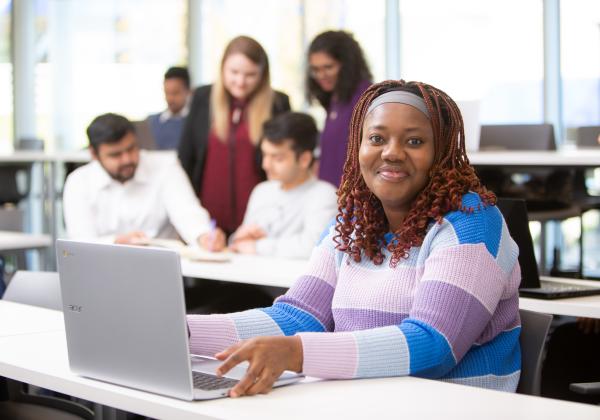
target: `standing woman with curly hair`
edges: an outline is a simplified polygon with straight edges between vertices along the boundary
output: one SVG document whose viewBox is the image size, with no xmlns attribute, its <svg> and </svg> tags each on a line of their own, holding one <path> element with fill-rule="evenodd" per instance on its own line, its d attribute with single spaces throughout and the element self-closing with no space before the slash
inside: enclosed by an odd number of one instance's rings
<svg viewBox="0 0 600 420">
<path fill-rule="evenodd" d="M 219 76 L 214 84 L 200 87 L 194 91 L 189 114 L 181 138 L 178 153 L 182 165 L 203 205 L 216 220 L 217 224 L 228 234 L 234 232 L 242 221 L 251 191 L 265 176 L 260 168 L 258 143 L 260 139 L 263 123 L 275 115 L 290 110 L 289 97 L 271 88 L 268 57 L 262 46 L 255 40 L 246 36 L 238 36 L 229 42 L 222 57 Z"/>
<path fill-rule="evenodd" d="M 326 119 L 320 142 L 319 178 L 329 182 L 338 187 L 341 179 L 346 153 L 350 120 L 352 115 L 352 111 L 360 96 L 372 82 L 372 76 L 360 46 L 350 33 L 343 31 L 328 31 L 318 35 L 311 43 L 308 50 L 308 66 L 306 80 L 308 102 L 316 99 L 327 112 Z"/>
<path fill-rule="evenodd" d="M 388 81 L 372 85 L 359 100 L 352 117 L 347 157 L 338 197 L 339 213 L 313 252 L 306 274 L 271 307 L 234 314 L 188 318 L 192 351 L 198 354 L 214 353 L 224 362 L 219 371 L 223 373 L 242 360 L 251 362 L 246 375 L 229 393 L 234 396 L 266 392 L 284 368 L 323 378 L 349 378 L 411 375 L 512 392 L 516 390 L 520 374 L 518 286 L 521 281 L 517 246 L 509 235 L 505 222 L 495 203 L 495 195 L 482 186 L 467 158 L 462 117 L 456 103 L 441 90 L 421 82 Z"/>
</svg>

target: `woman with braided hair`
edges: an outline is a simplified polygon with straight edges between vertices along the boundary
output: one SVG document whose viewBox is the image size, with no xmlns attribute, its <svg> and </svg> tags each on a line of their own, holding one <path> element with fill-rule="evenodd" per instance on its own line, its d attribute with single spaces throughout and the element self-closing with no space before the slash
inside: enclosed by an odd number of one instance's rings
<svg viewBox="0 0 600 420">
<path fill-rule="evenodd" d="M 274 380 L 285 368 L 321 378 L 351 378 L 411 375 L 512 392 L 516 390 L 520 372 L 518 293 L 520 270 L 517 260 L 518 250 L 495 203 L 495 196 L 481 185 L 466 156 L 463 123 L 459 109 L 449 96 L 433 86 L 418 82 L 388 81 L 372 85 L 361 97 L 352 115 L 347 157 L 338 197 L 339 213 L 314 250 L 307 271 L 284 296 L 279 297 L 271 307 L 227 315 L 189 316 L 192 353 L 215 354 L 223 362 L 218 373 L 224 373 L 244 359 L 250 363 L 246 376 L 229 392 L 233 397 L 268 392 Z"/>
</svg>

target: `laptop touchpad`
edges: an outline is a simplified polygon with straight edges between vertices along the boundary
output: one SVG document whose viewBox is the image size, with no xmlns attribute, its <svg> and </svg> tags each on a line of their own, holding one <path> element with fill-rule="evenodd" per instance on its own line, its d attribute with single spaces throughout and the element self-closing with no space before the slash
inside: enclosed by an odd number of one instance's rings
<svg viewBox="0 0 600 420">
<path fill-rule="evenodd" d="M 202 356 L 192 355 L 191 358 L 192 366 L 192 370 L 195 371 L 209 374 L 216 375 L 216 370 L 223 362 L 216 359 Z M 248 367 L 248 362 L 243 362 L 236 366 L 226 373 L 225 377 L 236 379 L 240 380 L 244 375 Z"/>
</svg>

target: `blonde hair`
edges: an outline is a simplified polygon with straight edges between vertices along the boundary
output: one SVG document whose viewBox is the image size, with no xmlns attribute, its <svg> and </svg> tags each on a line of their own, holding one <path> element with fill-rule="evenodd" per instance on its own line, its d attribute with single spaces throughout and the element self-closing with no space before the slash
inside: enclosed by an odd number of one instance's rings
<svg viewBox="0 0 600 420">
<path fill-rule="evenodd" d="M 218 138 L 223 142 L 227 141 L 229 130 L 231 96 L 227 91 L 223 82 L 223 69 L 225 61 L 230 55 L 240 53 L 260 67 L 261 78 L 255 90 L 250 96 L 247 111 L 250 139 L 253 144 L 257 145 L 261 136 L 263 123 L 271 117 L 274 94 L 270 84 L 270 76 L 268 58 L 264 48 L 255 40 L 246 36 L 238 36 L 229 42 L 222 57 L 220 71 L 211 91 L 210 105 L 212 122 Z"/>
</svg>

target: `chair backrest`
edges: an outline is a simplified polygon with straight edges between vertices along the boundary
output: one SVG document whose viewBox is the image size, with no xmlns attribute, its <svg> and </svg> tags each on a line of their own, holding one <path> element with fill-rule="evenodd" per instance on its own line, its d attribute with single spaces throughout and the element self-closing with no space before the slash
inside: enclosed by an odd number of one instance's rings
<svg viewBox="0 0 600 420">
<path fill-rule="evenodd" d="M 154 150 L 157 148 L 155 139 L 151 129 L 149 120 L 131 121 L 134 126 L 137 142 L 141 149 L 150 150 Z"/>
<path fill-rule="evenodd" d="M 62 310 L 62 300 L 60 290 L 59 276 L 57 272 L 53 272 L 17 271 L 13 276 L 6 289 L 3 298 L 5 300 L 21 303 L 57 310 Z"/>
<path fill-rule="evenodd" d="M 16 205 L 29 194 L 31 179 L 30 173 L 31 167 L 31 163 L 11 163 L 0 166 L 0 179 L 2 179 L 2 183 L 0 183 L 0 204 L 12 203 Z"/>
<path fill-rule="evenodd" d="M 543 353 L 546 339 L 553 316 L 548 314 L 520 309 L 521 327 L 520 341 L 521 351 L 521 372 L 520 379 L 517 390 L 518 393 L 530 395 L 540 395 L 541 385 L 541 374 Z"/>
<path fill-rule="evenodd" d="M 490 150 L 494 149 L 499 150 L 556 150 L 556 146 L 554 134 L 554 129 L 552 124 L 524 124 L 520 125 L 482 125 L 480 136 L 480 150 Z"/>
<path fill-rule="evenodd" d="M 44 141 L 39 138 L 25 137 L 19 139 L 17 145 L 17 150 L 21 150 L 34 151 L 32 150 L 43 151 L 44 149 Z"/>
<path fill-rule="evenodd" d="M 578 127 L 576 131 L 576 143 L 577 147 L 582 148 L 600 148 L 600 126 L 587 126 L 583 127 Z"/>
</svg>

